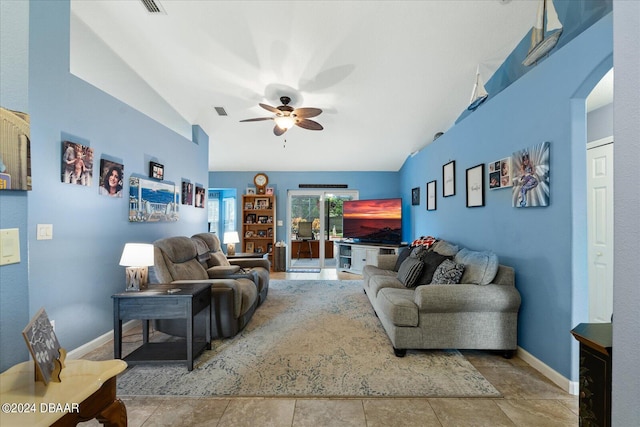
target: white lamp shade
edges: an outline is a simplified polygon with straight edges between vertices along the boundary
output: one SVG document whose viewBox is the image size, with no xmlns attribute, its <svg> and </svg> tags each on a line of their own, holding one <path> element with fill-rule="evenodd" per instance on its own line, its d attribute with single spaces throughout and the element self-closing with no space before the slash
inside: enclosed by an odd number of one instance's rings
<svg viewBox="0 0 640 427">
<path fill-rule="evenodd" d="M 231 231 L 227 232 L 224 232 L 224 242 L 222 243 L 229 244 L 233 244 L 238 243 L 240 242 L 238 232 L 236 231 Z"/>
<path fill-rule="evenodd" d="M 281 116 L 274 118 L 275 123 L 276 122 L 277 126 L 284 130 L 288 130 L 290 128 L 294 125 L 294 119 L 289 116 Z"/>
<path fill-rule="evenodd" d="M 134 267 L 150 266 L 154 265 L 154 248 L 152 244 L 136 243 L 127 243 L 123 250 L 119 265 L 126 266 L 136 266 Z"/>
</svg>

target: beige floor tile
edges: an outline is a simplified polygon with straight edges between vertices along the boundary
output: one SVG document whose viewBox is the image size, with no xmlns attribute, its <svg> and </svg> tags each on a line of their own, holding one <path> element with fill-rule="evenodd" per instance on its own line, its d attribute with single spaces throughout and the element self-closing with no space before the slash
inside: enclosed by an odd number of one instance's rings
<svg viewBox="0 0 640 427">
<path fill-rule="evenodd" d="M 229 404 L 229 400 L 223 399 L 201 398 L 167 398 L 158 401 L 158 407 L 147 419 L 142 425 L 143 427 L 158 426 L 185 427 L 208 426 L 216 426 Z"/>
<path fill-rule="evenodd" d="M 296 406 L 292 427 L 366 427 L 366 423 L 362 400 L 356 399 L 351 400 L 347 399 L 337 399 L 333 400 L 325 399 L 302 399 L 296 401 Z"/>
<path fill-rule="evenodd" d="M 578 426 L 578 416 L 557 400 L 495 400 L 496 403 L 502 410 L 517 426 L 528 427 L 553 427 Z"/>
<path fill-rule="evenodd" d="M 291 427 L 296 400 L 292 399 L 281 399 L 247 398 L 245 399 L 232 399 L 219 422 L 217 427 L 253 427 L 257 426 L 266 427 Z"/>
<path fill-rule="evenodd" d="M 363 401 L 367 427 L 436 427 L 440 427 L 441 425 L 427 399 L 372 399 Z"/>
<path fill-rule="evenodd" d="M 457 427 L 461 426 L 470 427 L 483 427 L 516 426 L 492 399 L 429 399 L 429 402 L 443 427 Z"/>
<path fill-rule="evenodd" d="M 561 403 L 561 404 L 570 409 L 574 414 L 579 415 L 579 400 L 577 396 L 572 396 L 568 399 L 561 399 L 557 401 Z"/>
<path fill-rule="evenodd" d="M 553 383 L 533 368 L 529 366 L 489 367 L 478 366 L 477 369 L 488 381 L 501 392 L 504 398 L 509 399 L 567 399 L 572 396 Z"/>
</svg>

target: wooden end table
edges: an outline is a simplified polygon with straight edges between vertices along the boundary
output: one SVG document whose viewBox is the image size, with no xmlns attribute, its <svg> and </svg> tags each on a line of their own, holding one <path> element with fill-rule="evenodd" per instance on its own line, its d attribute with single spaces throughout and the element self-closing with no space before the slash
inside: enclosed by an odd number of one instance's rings
<svg viewBox="0 0 640 427">
<path fill-rule="evenodd" d="M 105 425 L 123 427 L 127 426 L 127 416 L 125 404 L 116 397 L 116 376 L 127 368 L 127 364 L 121 360 L 96 361 L 80 360 L 66 360 L 60 375 L 60 382 L 50 381 L 47 386 L 41 381 L 35 381 L 35 367 L 33 361 L 23 362 L 8 369 L 0 375 L 0 400 L 2 404 L 2 411 L 0 415 L 0 426 L 69 426 L 95 418 Z"/>
<path fill-rule="evenodd" d="M 126 292 L 113 295 L 114 309 L 114 358 L 122 359 L 122 321 L 137 319 L 143 320 L 143 344 L 124 358 L 129 364 L 148 363 L 186 362 L 189 371 L 193 370 L 193 360 L 205 349 L 211 349 L 211 285 L 207 283 L 191 283 L 187 284 L 162 284 L 150 285 L 148 289 L 137 292 Z M 185 319 L 186 327 L 186 345 L 183 341 L 149 343 L 149 321 L 156 319 Z M 205 335 L 204 340 L 197 338 L 194 323 L 195 316 L 205 310 Z"/>
</svg>

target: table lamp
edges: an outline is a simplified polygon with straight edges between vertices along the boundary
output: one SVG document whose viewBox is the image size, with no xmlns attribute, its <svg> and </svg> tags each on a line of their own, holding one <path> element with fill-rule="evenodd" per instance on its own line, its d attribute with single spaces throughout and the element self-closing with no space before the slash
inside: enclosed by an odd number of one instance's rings
<svg viewBox="0 0 640 427">
<path fill-rule="evenodd" d="M 238 232 L 236 231 L 229 231 L 224 233 L 224 243 L 227 244 L 227 255 L 231 255 L 231 256 L 235 255 L 235 244 L 240 242 Z"/>
<path fill-rule="evenodd" d="M 148 266 L 154 266 L 154 248 L 152 244 L 136 243 L 126 243 L 120 260 L 119 265 L 126 266 L 126 291 L 138 291 L 141 289 L 145 289 L 148 282 Z"/>
</svg>

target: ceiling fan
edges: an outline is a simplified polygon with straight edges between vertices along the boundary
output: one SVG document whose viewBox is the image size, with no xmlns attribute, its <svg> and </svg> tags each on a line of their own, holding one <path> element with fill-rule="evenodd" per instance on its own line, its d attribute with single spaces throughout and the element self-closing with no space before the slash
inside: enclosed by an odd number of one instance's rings
<svg viewBox="0 0 640 427">
<path fill-rule="evenodd" d="M 323 126 L 317 122 L 308 118 L 319 116 L 323 111 L 318 108 L 294 108 L 288 105 L 292 100 L 287 96 L 283 96 L 279 98 L 283 105 L 275 107 L 266 104 L 258 103 L 261 107 L 275 114 L 275 117 L 266 117 L 241 120 L 240 122 L 249 122 L 269 120 L 274 120 L 276 124 L 274 128 L 274 133 L 277 137 L 283 134 L 294 125 L 310 130 L 323 130 Z"/>
</svg>

